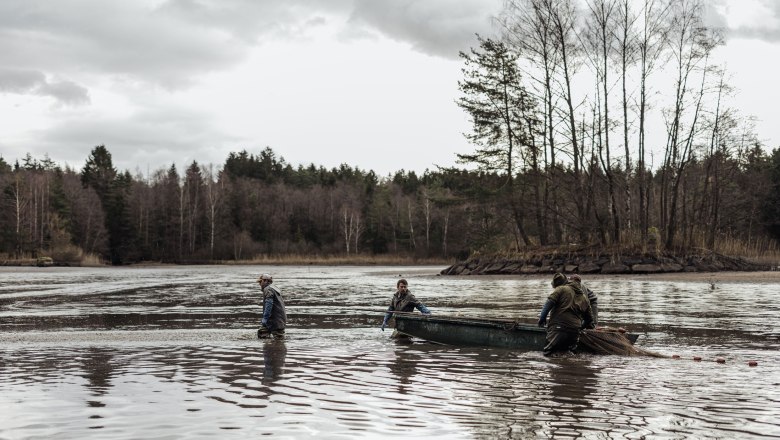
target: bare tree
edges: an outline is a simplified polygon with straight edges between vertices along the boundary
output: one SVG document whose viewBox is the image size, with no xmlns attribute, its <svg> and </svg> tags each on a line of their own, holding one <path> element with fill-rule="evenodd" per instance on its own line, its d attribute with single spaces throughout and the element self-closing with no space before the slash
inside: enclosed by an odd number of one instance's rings
<svg viewBox="0 0 780 440">
<path fill-rule="evenodd" d="M 531 164 L 532 176 L 532 187 L 536 225 L 539 235 L 540 244 L 545 245 L 548 241 L 547 207 L 549 198 L 556 199 L 555 185 L 548 185 L 539 163 L 540 156 L 544 157 L 544 168 L 548 173 L 554 168 L 556 147 L 555 128 L 555 102 L 557 94 L 554 89 L 554 83 L 560 64 L 560 56 L 551 15 L 553 0 L 506 0 L 499 20 L 504 32 L 504 39 L 531 62 L 530 76 L 533 93 L 542 104 L 543 108 L 542 114 L 544 119 L 541 130 L 541 150 L 536 141 L 537 134 L 533 132 L 535 123 L 529 123 L 527 127 L 529 143 L 526 155 Z M 560 241 L 560 227 L 556 210 L 549 210 L 552 214 L 552 221 L 556 239 Z M 552 166 L 548 161 L 548 147 Z"/>
<path fill-rule="evenodd" d="M 623 127 L 623 138 L 625 155 L 624 160 L 624 187 L 625 193 L 624 218 L 627 231 L 632 229 L 631 219 L 632 193 L 630 184 L 631 166 L 631 157 L 629 141 L 629 118 L 628 114 L 629 98 L 627 87 L 628 68 L 636 61 L 636 37 L 634 27 L 639 16 L 631 9 L 631 0 L 622 0 L 618 7 L 617 28 L 617 42 L 618 46 L 622 92 Z"/>
<path fill-rule="evenodd" d="M 668 25 L 666 21 L 670 10 L 671 3 L 666 0 L 643 0 L 641 31 L 638 40 L 638 55 L 640 64 L 639 79 L 639 90 L 638 117 L 639 121 L 638 134 L 638 159 L 637 174 L 639 198 L 639 217 L 642 242 L 647 242 L 649 222 L 649 187 L 646 176 L 647 175 L 645 139 L 648 104 L 648 79 L 664 52 L 668 35 Z"/>
<path fill-rule="evenodd" d="M 560 0 L 556 2 L 551 1 L 547 2 L 548 12 L 553 28 L 553 35 L 560 55 L 561 79 L 563 86 L 561 94 L 566 105 L 564 110 L 564 118 L 568 126 L 568 135 L 571 148 L 575 188 L 577 194 L 584 194 L 581 163 L 584 157 L 581 141 L 578 136 L 575 101 L 572 83 L 580 65 L 579 57 L 582 51 L 577 23 L 579 16 L 578 11 L 571 0 Z M 586 211 L 581 198 L 576 198 L 575 204 L 579 224 L 587 224 Z M 580 239 L 583 243 L 586 239 L 584 228 L 580 228 Z M 551 158 L 551 169 L 554 168 L 554 158 Z"/>
<path fill-rule="evenodd" d="M 709 55 L 716 45 L 720 44 L 720 39 L 703 26 L 701 19 L 701 3 L 697 0 L 684 0 L 677 6 L 672 24 L 673 40 L 673 55 L 676 60 L 676 80 L 674 108 L 667 117 L 667 148 L 665 153 L 664 174 L 662 180 L 662 213 L 666 210 L 666 248 L 672 248 L 677 231 L 679 191 L 685 168 L 691 162 L 695 137 L 699 126 L 699 118 L 706 88 Z M 688 120 L 689 124 L 686 135 L 684 124 L 685 110 L 688 106 L 686 101 L 691 92 L 689 85 L 690 76 L 698 69 L 702 73 L 700 86 L 693 96 L 694 102 L 694 109 Z"/>
<path fill-rule="evenodd" d="M 209 251 L 210 259 L 214 259 L 214 252 L 216 229 L 217 214 L 222 201 L 222 194 L 224 190 L 224 181 L 220 175 L 219 169 L 215 174 L 213 164 L 209 164 L 208 167 L 202 167 L 202 172 L 206 183 L 207 211 L 207 215 L 209 223 Z"/>
<path fill-rule="evenodd" d="M 609 58 L 613 50 L 614 42 L 612 30 L 615 25 L 617 4 L 615 0 L 593 0 L 588 2 L 592 23 L 589 41 L 593 52 L 590 56 L 591 63 L 599 83 L 602 103 L 599 113 L 601 123 L 599 149 L 599 159 L 608 182 L 609 203 L 612 225 L 612 243 L 620 243 L 621 222 L 616 199 L 617 185 L 612 163 L 610 140 L 611 123 L 609 113 L 609 97 L 610 93 L 609 72 Z"/>
</svg>

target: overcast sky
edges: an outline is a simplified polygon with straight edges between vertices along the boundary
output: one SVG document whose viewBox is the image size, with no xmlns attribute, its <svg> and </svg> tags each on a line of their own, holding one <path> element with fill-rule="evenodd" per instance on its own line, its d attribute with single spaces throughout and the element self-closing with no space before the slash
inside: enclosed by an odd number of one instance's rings
<svg viewBox="0 0 780 440">
<path fill-rule="evenodd" d="M 385 174 L 401 169 L 419 171 L 454 164 L 455 154 L 473 150 L 461 135 L 470 129 L 468 118 L 455 104 L 462 65 L 457 54 L 475 45 L 474 33 L 489 36 L 493 31 L 490 18 L 500 11 L 503 0 L 134 0 L 1 0 L 0 13 L 0 155 L 11 163 L 29 153 L 40 160 L 46 152 L 56 162 L 80 168 L 94 145 L 106 144 L 118 168 L 148 172 L 174 163 L 181 168 L 192 162 L 222 164 L 229 152 L 245 149 L 254 154 L 268 146 L 293 165 L 312 163 L 332 167 L 344 163 Z M 780 0 L 710 0 L 707 20 L 726 29 L 727 44 L 718 50 L 738 91 L 732 102 L 744 114 L 757 116 L 759 137 L 772 149 L 780 145 L 780 125 L 775 120 L 775 108 L 780 99 L 776 77 L 780 52 Z"/>
</svg>

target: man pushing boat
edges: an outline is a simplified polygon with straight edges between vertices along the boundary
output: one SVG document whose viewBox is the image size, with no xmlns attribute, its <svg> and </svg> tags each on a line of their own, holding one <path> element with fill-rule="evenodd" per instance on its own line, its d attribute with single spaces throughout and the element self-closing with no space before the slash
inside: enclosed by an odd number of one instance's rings
<svg viewBox="0 0 780 440">
<path fill-rule="evenodd" d="M 593 317 L 589 300 L 579 283 L 570 282 L 565 275 L 555 272 L 552 282 L 553 291 L 549 296 L 540 314 L 538 325 L 547 328 L 547 344 L 544 348 L 544 355 L 549 355 L 556 352 L 576 351 L 580 330 L 586 328 L 593 328 Z M 546 322 L 548 314 L 550 314 L 550 323 Z"/>
<path fill-rule="evenodd" d="M 408 290 L 408 281 L 402 278 L 397 281 L 397 289 L 392 298 L 380 328 L 383 332 L 394 312 L 401 312 L 406 313 L 413 312 L 416 307 L 424 315 L 431 315 L 430 311 L 423 303 L 416 299 L 414 295 Z M 396 338 L 402 337 L 400 333 L 396 331 L 394 331 L 391 337 Z"/>
</svg>

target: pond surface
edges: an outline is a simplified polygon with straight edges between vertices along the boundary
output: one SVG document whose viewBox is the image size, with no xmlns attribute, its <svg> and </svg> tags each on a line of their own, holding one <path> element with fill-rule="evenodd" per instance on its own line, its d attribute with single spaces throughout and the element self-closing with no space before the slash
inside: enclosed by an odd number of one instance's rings
<svg viewBox="0 0 780 440">
<path fill-rule="evenodd" d="M 679 354 L 682 359 L 580 355 L 546 358 L 537 352 L 441 346 L 419 341 L 398 344 L 378 328 L 399 274 L 409 279 L 411 289 L 435 314 L 509 318 L 533 323 L 549 291 L 549 277 L 437 277 L 440 267 L 175 266 L 127 268 L 0 268 L 0 438 L 252 438 L 270 433 L 276 438 L 420 438 L 438 436 L 442 438 L 780 438 L 780 285 L 766 282 L 719 283 L 641 278 L 585 278 L 586 284 L 599 294 L 601 322 L 620 326 L 641 335 L 637 346 L 666 355 Z M 261 271 L 272 273 L 287 302 L 288 330 L 284 340 L 259 340 L 254 336 L 260 318 L 259 289 L 254 281 Z"/>
</svg>

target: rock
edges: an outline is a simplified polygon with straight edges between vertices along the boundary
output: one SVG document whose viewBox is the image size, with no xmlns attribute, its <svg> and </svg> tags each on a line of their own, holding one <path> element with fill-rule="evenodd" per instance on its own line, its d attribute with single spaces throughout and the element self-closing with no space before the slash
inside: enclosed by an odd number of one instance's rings
<svg viewBox="0 0 780 440">
<path fill-rule="evenodd" d="M 487 262 L 477 265 L 477 267 L 472 270 L 472 274 L 476 275 L 479 274 L 483 274 L 485 273 L 485 269 L 491 265 L 493 263 Z"/>
<path fill-rule="evenodd" d="M 622 259 L 622 263 L 627 266 L 632 266 L 636 264 L 642 264 L 642 259 L 637 257 L 626 257 Z"/>
<path fill-rule="evenodd" d="M 716 266 L 700 261 L 699 261 L 695 263 L 695 268 L 700 272 L 718 272 L 719 270 Z"/>
<path fill-rule="evenodd" d="M 634 273 L 658 273 L 662 271 L 661 266 L 654 264 L 637 264 L 631 267 L 631 268 Z"/>
<path fill-rule="evenodd" d="M 564 272 L 568 273 L 572 273 L 576 271 L 577 271 L 578 267 L 577 265 L 569 264 L 564 266 Z"/>
<path fill-rule="evenodd" d="M 496 263 L 488 264 L 482 271 L 482 273 L 487 274 L 492 274 L 499 273 L 501 270 L 506 264 L 505 262 L 494 262 Z"/>
<path fill-rule="evenodd" d="M 465 265 L 463 264 L 459 264 L 455 266 L 454 266 L 450 272 L 450 274 L 455 275 L 460 275 L 465 269 Z"/>
<path fill-rule="evenodd" d="M 597 273 L 601 271 L 601 267 L 598 265 L 590 262 L 586 262 L 584 263 L 579 265 L 578 269 L 578 273 L 584 274 Z"/>
<path fill-rule="evenodd" d="M 601 273 L 608 274 L 621 274 L 630 272 L 630 268 L 623 264 L 618 263 L 614 264 L 608 263 L 601 267 Z"/>
<path fill-rule="evenodd" d="M 455 275 L 456 273 L 456 268 L 460 265 L 456 264 L 453 264 L 455 265 L 452 265 L 447 268 L 443 269 L 440 273 L 443 275 Z"/>
<path fill-rule="evenodd" d="M 679 264 L 675 263 L 665 263 L 660 265 L 661 269 L 661 271 L 666 272 L 679 272 L 683 270 L 683 266 Z"/>
<path fill-rule="evenodd" d="M 537 266 L 541 266 L 542 262 L 541 258 L 539 256 L 533 255 L 527 262 L 528 264 Z"/>
<path fill-rule="evenodd" d="M 504 266 L 499 272 L 499 273 L 504 274 L 514 274 L 518 273 L 523 263 L 513 262 Z"/>
<path fill-rule="evenodd" d="M 696 267 L 691 265 L 688 265 L 684 267 L 683 271 L 686 272 L 697 272 L 697 268 Z"/>
<path fill-rule="evenodd" d="M 527 274 L 531 274 L 538 273 L 540 268 L 534 265 L 524 265 L 520 270 L 521 273 Z"/>
</svg>

